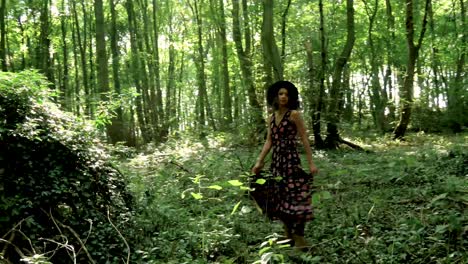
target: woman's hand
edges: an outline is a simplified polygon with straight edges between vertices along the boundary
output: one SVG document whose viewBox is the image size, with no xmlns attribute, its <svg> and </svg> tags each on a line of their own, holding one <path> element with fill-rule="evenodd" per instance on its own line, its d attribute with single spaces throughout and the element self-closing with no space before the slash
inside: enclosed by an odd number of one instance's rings
<svg viewBox="0 0 468 264">
<path fill-rule="evenodd" d="M 254 167 L 253 167 L 251 172 L 256 175 L 258 175 L 263 167 L 264 165 L 264 163 L 262 162 L 257 162 Z"/>
<path fill-rule="evenodd" d="M 314 175 L 318 173 L 319 171 L 317 167 L 316 168 L 315 164 L 311 164 L 310 166 L 309 164 L 309 170 L 312 175 Z"/>
</svg>

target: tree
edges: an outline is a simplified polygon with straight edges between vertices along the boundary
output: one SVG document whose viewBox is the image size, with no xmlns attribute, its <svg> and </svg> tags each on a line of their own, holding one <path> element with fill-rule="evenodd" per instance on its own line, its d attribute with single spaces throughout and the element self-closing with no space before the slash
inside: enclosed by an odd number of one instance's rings
<svg viewBox="0 0 468 264">
<path fill-rule="evenodd" d="M 394 131 L 394 139 L 403 139 L 410 120 L 412 103 L 413 101 L 413 86 L 415 66 L 423 40 L 426 29 L 428 9 L 431 0 L 426 0 L 425 3 L 424 15 L 422 23 L 421 30 L 417 44 L 414 43 L 414 39 L 413 0 L 406 0 L 406 33 L 408 53 L 406 73 L 404 80 L 404 84 L 400 91 L 401 93 L 401 107 L 400 120 Z"/>
<path fill-rule="evenodd" d="M 6 11 L 6 0 L 1 0 L 0 3 L 0 58 L 2 71 L 7 71 L 7 64 L 6 37 L 6 26 L 5 28 L 6 20 L 6 15 L 5 17 Z"/>
<path fill-rule="evenodd" d="M 243 6 L 245 29 L 244 28 L 245 50 L 242 43 L 242 37 L 240 28 L 239 9 L 239 0 L 233 0 L 233 7 L 232 11 L 233 23 L 233 37 L 240 66 L 241 70 L 242 77 L 244 85 L 247 89 L 252 118 L 254 122 L 259 128 L 263 126 L 264 122 L 262 115 L 262 110 L 259 102 L 256 96 L 254 81 L 252 71 L 252 64 L 250 55 L 250 51 L 251 35 L 246 32 L 250 32 L 248 24 L 248 16 L 246 8 L 246 0 L 243 0 Z M 258 129 L 257 132 L 261 130 L 263 129 Z"/>
<path fill-rule="evenodd" d="M 279 52 L 276 43 L 274 35 L 273 25 L 274 21 L 273 16 L 274 0 L 263 0 L 263 17 L 261 39 L 262 43 L 263 53 L 265 72 L 265 81 L 267 85 L 271 84 L 274 81 L 283 80 L 283 68 Z M 270 71 L 273 71 L 273 80 L 271 77 Z"/>
<path fill-rule="evenodd" d="M 339 147 L 339 143 L 348 143 L 339 136 L 338 128 L 340 111 L 341 90 L 343 70 L 350 57 L 354 44 L 355 39 L 354 14 L 353 0 L 347 0 L 346 9 L 347 7 L 347 33 L 346 42 L 341 53 L 335 62 L 332 80 L 332 85 L 330 91 L 330 97 L 327 114 L 328 114 L 327 131 L 327 137 L 325 141 L 327 148 L 334 149 Z"/>
</svg>

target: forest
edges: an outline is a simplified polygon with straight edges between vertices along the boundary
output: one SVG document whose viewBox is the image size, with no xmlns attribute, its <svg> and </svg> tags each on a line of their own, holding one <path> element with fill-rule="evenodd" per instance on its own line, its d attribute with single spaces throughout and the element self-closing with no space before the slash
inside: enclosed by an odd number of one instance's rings
<svg viewBox="0 0 468 264">
<path fill-rule="evenodd" d="M 468 263 L 468 105 L 466 0 L 231 0 L 0 0 L 0 263 L 375 263 Z M 311 197 L 315 219 L 306 225 L 305 236 L 310 244 L 305 253 L 286 244 L 280 224 L 267 219 L 249 195 L 252 190 L 251 169 L 261 150 L 267 134 L 267 121 L 273 112 L 266 102 L 266 89 L 278 80 L 289 80 L 297 86 L 300 96 L 300 112 L 306 124 L 315 162 L 320 171 L 314 178 Z M 306 162 L 304 147 L 299 147 L 302 163 Z"/>
</svg>

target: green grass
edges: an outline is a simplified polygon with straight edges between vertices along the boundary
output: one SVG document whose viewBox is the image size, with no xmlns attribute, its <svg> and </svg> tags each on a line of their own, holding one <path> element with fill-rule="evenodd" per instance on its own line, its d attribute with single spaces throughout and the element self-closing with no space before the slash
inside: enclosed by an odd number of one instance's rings
<svg viewBox="0 0 468 264">
<path fill-rule="evenodd" d="M 449 136 L 415 134 L 409 135 L 406 142 L 398 142 L 377 138 L 350 138 L 372 152 L 358 152 L 347 149 L 329 152 L 321 151 L 314 152 L 314 159 L 321 172 L 315 178 L 314 186 L 315 190 L 314 203 L 316 219 L 307 225 L 306 236 L 311 246 L 308 253 L 299 253 L 281 243 L 282 226 L 278 223 L 271 223 L 259 214 L 253 203 L 246 195 L 250 167 L 259 153 L 261 146 L 253 148 L 230 144 L 234 141 L 230 135 L 217 135 L 202 141 L 188 137 L 168 142 L 163 148 L 154 148 L 121 163 L 121 168 L 128 177 L 139 208 L 136 218 L 138 229 L 134 231 L 138 240 L 133 243 L 135 251 L 132 257 L 136 263 L 251 263 L 263 261 L 273 263 L 468 263 L 468 231 L 468 175 L 467 135 Z"/>
</svg>

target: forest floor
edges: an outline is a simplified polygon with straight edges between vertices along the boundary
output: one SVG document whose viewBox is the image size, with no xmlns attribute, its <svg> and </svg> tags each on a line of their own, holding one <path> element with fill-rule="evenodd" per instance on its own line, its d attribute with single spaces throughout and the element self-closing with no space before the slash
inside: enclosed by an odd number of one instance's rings
<svg viewBox="0 0 468 264">
<path fill-rule="evenodd" d="M 349 149 L 334 151 L 314 151 L 314 160 L 320 171 L 314 181 L 313 203 L 316 218 L 306 226 L 306 237 L 311 246 L 307 253 L 301 253 L 283 243 L 281 223 L 270 222 L 258 212 L 253 201 L 247 197 L 249 170 L 261 150 L 261 146 L 249 147 L 231 144 L 237 140 L 232 135 L 220 134 L 201 140 L 189 137 L 171 140 L 161 147 L 150 147 L 125 159 L 119 159 L 120 168 L 128 178 L 131 190 L 135 196 L 138 210 L 136 217 L 137 235 L 140 242 L 136 244 L 133 259 L 141 263 L 468 263 L 468 133 L 455 136 L 439 135 L 409 134 L 406 142 L 396 142 L 388 139 L 368 136 L 349 138 L 357 143 L 370 152 L 361 152 Z"/>
</svg>

